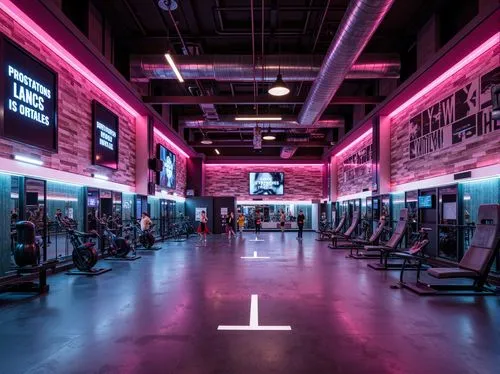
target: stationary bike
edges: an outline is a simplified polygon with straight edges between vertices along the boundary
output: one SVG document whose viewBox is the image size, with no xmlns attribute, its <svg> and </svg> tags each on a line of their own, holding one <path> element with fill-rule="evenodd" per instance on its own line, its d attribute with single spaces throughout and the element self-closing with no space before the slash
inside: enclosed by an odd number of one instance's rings
<svg viewBox="0 0 500 374">
<path fill-rule="evenodd" d="M 140 224 L 140 220 L 136 220 L 135 223 L 136 230 L 140 233 L 138 239 L 140 244 L 146 249 L 151 249 L 155 243 L 155 238 L 153 234 L 155 225 L 153 223 L 150 228 L 146 230 L 142 230 Z"/>
<path fill-rule="evenodd" d="M 126 257 L 130 252 L 132 250 L 132 246 L 129 240 L 125 237 L 121 237 L 114 233 L 110 226 L 113 221 L 110 219 L 102 219 L 98 221 L 100 222 L 102 228 L 102 232 L 109 245 L 107 247 L 103 245 L 103 254 L 106 254 L 110 256 L 122 258 Z M 122 228 L 121 225 L 117 225 L 119 230 Z"/>
<path fill-rule="evenodd" d="M 73 248 L 72 257 L 73 262 L 77 269 L 84 272 L 92 271 L 92 269 L 96 264 L 98 260 L 98 253 L 95 247 L 95 242 L 88 240 L 90 238 L 97 239 L 99 238 L 98 234 L 94 231 L 86 233 L 75 230 L 65 221 L 61 219 L 57 219 L 62 228 L 66 230 Z"/>
</svg>

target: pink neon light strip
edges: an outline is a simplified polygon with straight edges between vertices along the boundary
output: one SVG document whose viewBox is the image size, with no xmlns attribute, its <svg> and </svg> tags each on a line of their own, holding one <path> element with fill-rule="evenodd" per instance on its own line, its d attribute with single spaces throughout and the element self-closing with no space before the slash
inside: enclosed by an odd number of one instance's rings
<svg viewBox="0 0 500 374">
<path fill-rule="evenodd" d="M 337 156 L 339 156 L 344 153 L 348 150 L 352 148 L 363 140 L 370 135 L 372 135 L 372 129 L 369 129 L 364 133 L 348 145 L 335 154 Z"/>
<path fill-rule="evenodd" d="M 93 84 L 107 96 L 133 116 L 136 117 L 140 114 L 136 111 L 117 94 L 105 84 L 87 68 L 58 43 L 46 32 L 41 28 L 32 20 L 9 0 L 0 0 L 0 8 L 37 39 L 53 51 L 57 55 L 85 78 Z"/>
<path fill-rule="evenodd" d="M 500 32 L 498 32 L 460 61 L 438 77 L 399 107 L 388 115 L 392 118 L 404 110 L 442 83 L 459 71 L 467 66 L 467 65 L 492 48 L 496 47 L 499 41 L 500 36 Z"/>
<path fill-rule="evenodd" d="M 190 156 L 177 145 L 164 134 L 158 129 L 155 126 L 154 131 L 154 133 L 164 140 L 178 152 L 186 158 L 190 158 Z"/>
<path fill-rule="evenodd" d="M 266 167 L 270 166 L 275 167 L 279 166 L 280 167 L 296 167 L 294 166 L 303 167 L 321 167 L 325 164 L 321 163 L 313 164 L 291 164 L 293 163 L 287 164 L 282 163 L 270 164 L 264 164 L 252 163 L 254 164 L 246 163 L 244 164 L 240 163 L 236 164 L 224 163 L 205 163 L 205 166 L 210 167 L 215 167 L 226 166 L 243 168 L 246 167 L 259 167 L 261 166 Z"/>
</svg>

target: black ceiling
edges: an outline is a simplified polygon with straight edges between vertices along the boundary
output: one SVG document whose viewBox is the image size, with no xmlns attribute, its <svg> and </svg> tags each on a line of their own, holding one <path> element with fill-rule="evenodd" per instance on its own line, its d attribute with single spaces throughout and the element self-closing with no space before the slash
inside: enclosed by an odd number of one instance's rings
<svg viewBox="0 0 500 374">
<path fill-rule="evenodd" d="M 160 9 L 157 0 L 90 0 L 111 25 L 115 39 L 115 66 L 127 77 L 129 73 L 129 59 L 131 55 L 152 54 L 162 54 L 169 50 L 182 55 L 182 45 L 177 28 L 188 47 L 200 54 L 252 54 L 250 0 L 176 0 L 178 8 L 170 13 Z M 264 0 L 264 52 L 261 46 L 262 16 L 261 0 L 254 0 L 256 54 L 325 54 L 347 7 L 348 0 Z M 441 23 L 441 44 L 447 41 L 477 13 L 477 0 L 397 0 L 363 52 L 373 53 L 397 53 L 401 60 L 401 78 L 399 83 L 416 70 L 416 51 L 415 44 L 417 32 L 433 13 L 437 14 Z M 253 83 L 204 81 L 196 82 L 188 81 L 182 84 L 173 80 L 152 80 L 148 88 L 148 95 L 191 95 L 198 83 L 208 94 L 221 96 L 242 95 L 251 96 L 253 92 Z M 207 133 L 220 147 L 221 153 L 226 156 L 254 156 L 250 133 L 235 131 L 211 131 Z M 320 158 L 325 148 L 338 138 L 338 132 L 334 129 L 322 129 L 317 131 L 309 146 L 300 147 L 294 158 Z M 379 91 L 379 82 L 375 80 L 346 80 L 338 91 L 337 96 L 377 96 Z M 340 115 L 345 119 L 347 131 L 353 124 L 353 105 L 331 105 L 324 115 Z M 259 112 L 278 112 L 284 115 L 296 116 L 300 110 L 300 104 L 260 105 Z M 203 116 L 198 105 L 178 105 L 171 108 L 172 120 L 176 121 L 186 116 Z M 216 105 L 219 115 L 233 115 L 237 113 L 254 113 L 253 105 Z M 279 156 L 281 146 L 292 131 L 278 135 L 275 147 L 264 147 L 259 155 L 267 157 Z M 295 82 L 290 84 L 291 95 L 307 95 L 311 82 Z M 184 130 L 186 141 L 198 146 L 202 134 L 198 129 Z M 198 151 L 214 157 L 214 147 L 197 147 Z M 268 83 L 258 84 L 259 94 L 266 95 Z M 320 26 L 327 3 L 329 5 L 321 31 Z M 363 112 L 368 112 L 374 106 L 366 105 Z M 224 141 L 237 146 L 225 146 Z M 238 145 L 238 139 L 247 139 Z M 324 142 L 324 147 L 318 146 L 318 142 Z"/>
</svg>

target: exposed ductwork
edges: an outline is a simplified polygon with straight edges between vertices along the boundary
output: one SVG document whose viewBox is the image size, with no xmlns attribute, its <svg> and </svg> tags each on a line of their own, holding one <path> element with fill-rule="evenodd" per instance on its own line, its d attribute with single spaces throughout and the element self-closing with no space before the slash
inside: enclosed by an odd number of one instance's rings
<svg viewBox="0 0 500 374">
<path fill-rule="evenodd" d="M 179 55 L 175 57 L 176 65 L 185 80 L 208 80 L 240 82 L 250 82 L 254 80 L 254 74 L 251 55 L 208 55 L 186 56 Z M 280 68 L 285 81 L 313 81 L 318 76 L 324 56 L 316 55 L 270 55 L 265 57 L 264 64 L 264 74 L 258 74 L 255 78 L 258 81 L 274 82 Z M 398 54 L 367 54 L 360 57 L 356 63 L 349 69 L 346 78 L 351 79 L 371 79 L 400 78 L 400 62 Z M 165 59 L 164 55 L 131 56 L 130 73 L 130 81 L 143 82 L 152 79 L 177 79 Z M 262 72 L 262 60 L 258 59 L 255 70 Z"/>
<path fill-rule="evenodd" d="M 223 121 L 225 120 L 217 121 L 193 120 L 181 120 L 178 123 L 186 128 L 201 128 L 205 130 L 220 130 L 227 129 L 250 128 L 256 128 L 256 121 Z M 305 128 L 296 121 L 272 121 L 270 122 L 258 122 L 259 127 L 267 129 L 269 128 L 274 129 L 301 129 Z M 317 121 L 315 125 L 310 128 L 344 128 L 344 119 L 333 119 L 331 120 L 323 120 Z"/>
<path fill-rule="evenodd" d="M 315 123 L 320 117 L 330 102 L 343 81 L 352 71 L 356 70 L 355 63 L 375 31 L 392 5 L 395 0 L 351 0 L 347 10 L 324 59 L 322 65 L 299 115 L 298 120 L 301 125 L 309 126 Z"/>
</svg>

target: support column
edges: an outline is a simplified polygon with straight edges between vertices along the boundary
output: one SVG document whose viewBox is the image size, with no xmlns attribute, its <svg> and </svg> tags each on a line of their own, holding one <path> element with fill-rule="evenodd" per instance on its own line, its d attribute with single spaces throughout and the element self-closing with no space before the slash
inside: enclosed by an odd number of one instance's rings
<svg viewBox="0 0 500 374">
<path fill-rule="evenodd" d="M 135 151 L 136 159 L 136 194 L 147 195 L 148 191 L 149 172 L 148 165 L 149 154 L 148 133 L 148 116 L 136 117 L 136 147 Z"/>
<path fill-rule="evenodd" d="M 391 183 L 390 185 L 391 173 L 391 148 L 390 135 L 391 137 L 390 128 L 390 120 L 388 116 L 380 116 L 378 120 L 379 143 L 378 146 L 378 164 L 377 168 L 378 172 L 378 189 L 380 194 L 386 194 L 390 193 Z"/>
<path fill-rule="evenodd" d="M 331 156 L 330 173 L 331 177 L 330 184 L 330 201 L 335 202 L 337 201 L 338 195 L 338 179 L 337 156 L 333 156 L 332 158 Z"/>
</svg>

